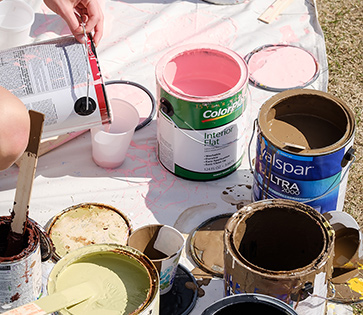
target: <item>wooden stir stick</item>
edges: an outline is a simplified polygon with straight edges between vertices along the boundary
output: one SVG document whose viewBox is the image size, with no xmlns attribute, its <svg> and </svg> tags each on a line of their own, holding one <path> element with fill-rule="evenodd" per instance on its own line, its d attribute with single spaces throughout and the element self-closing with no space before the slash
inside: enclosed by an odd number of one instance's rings
<svg viewBox="0 0 363 315">
<path fill-rule="evenodd" d="M 24 153 L 19 170 L 13 208 L 11 215 L 11 227 L 8 236 L 8 242 L 5 257 L 10 257 L 18 254 L 24 249 L 23 238 L 26 228 L 30 198 L 38 157 L 39 144 L 40 142 L 44 119 L 44 114 L 30 110 L 29 113 L 31 126 L 28 145 Z"/>
</svg>

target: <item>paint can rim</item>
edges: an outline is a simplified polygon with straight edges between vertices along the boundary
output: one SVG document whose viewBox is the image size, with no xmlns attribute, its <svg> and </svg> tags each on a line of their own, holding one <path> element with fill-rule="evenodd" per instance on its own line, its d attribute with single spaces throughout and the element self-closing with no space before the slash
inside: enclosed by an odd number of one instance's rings
<svg viewBox="0 0 363 315">
<path fill-rule="evenodd" d="M 296 201 L 285 199 L 267 199 L 263 200 L 257 201 L 245 206 L 235 213 L 226 223 L 224 237 L 225 251 L 228 251 L 235 259 L 236 263 L 253 272 L 263 277 L 273 279 L 280 280 L 284 278 L 291 280 L 292 279 L 300 279 L 300 277 L 315 271 L 325 264 L 328 261 L 334 250 L 334 230 L 327 220 L 318 212 L 310 206 Z M 291 270 L 283 271 L 276 271 L 263 268 L 250 262 L 239 253 L 234 244 L 233 238 L 236 228 L 241 221 L 242 217 L 244 219 L 252 216 L 255 212 L 267 209 L 268 208 L 274 208 L 277 206 L 283 206 L 293 209 L 298 208 L 303 215 L 304 213 L 312 219 L 314 219 L 319 226 L 324 236 L 324 245 L 319 255 L 312 260 L 309 264 L 303 267 Z"/>
<path fill-rule="evenodd" d="M 287 90 L 279 93 L 271 97 L 261 106 L 257 120 L 258 126 L 261 132 L 266 139 L 268 141 L 276 148 L 289 154 L 304 156 L 319 156 L 334 153 L 342 148 L 354 138 L 355 130 L 355 119 L 352 111 L 344 101 L 326 92 L 309 89 L 295 89 L 293 90 Z M 283 143 L 274 137 L 270 130 L 266 127 L 268 123 L 267 117 L 269 112 L 273 110 L 275 106 L 276 106 L 292 97 L 296 97 L 299 96 L 316 96 L 334 102 L 341 110 L 345 115 L 347 126 L 345 133 L 338 141 L 330 145 L 321 148 L 313 149 L 305 149 L 299 152 L 293 151 L 286 148 Z"/>
<path fill-rule="evenodd" d="M 220 45 L 208 43 L 200 43 L 198 44 L 187 44 L 176 47 L 170 50 L 161 57 L 156 66 L 156 77 L 159 84 L 166 92 L 175 97 L 190 102 L 213 102 L 222 100 L 232 96 L 247 87 L 249 78 L 248 71 L 248 67 L 245 59 L 236 52 L 226 47 Z M 169 62 L 185 53 L 189 53 L 197 50 L 202 51 L 207 51 L 212 52 L 229 57 L 231 59 L 237 63 L 241 71 L 240 77 L 237 83 L 230 89 L 225 92 L 211 96 L 197 96 L 184 93 L 170 84 L 163 74 L 166 66 Z"/>
<path fill-rule="evenodd" d="M 131 258 L 146 270 L 149 278 L 149 284 L 150 288 L 145 300 L 135 311 L 130 314 L 138 314 L 149 306 L 155 299 L 159 297 L 159 277 L 158 272 L 155 266 L 149 258 L 141 252 L 131 247 L 112 243 L 105 243 L 103 244 L 94 244 L 85 246 L 72 251 L 67 254 L 58 261 L 54 266 L 49 275 L 47 285 L 47 290 L 49 293 L 53 293 L 57 280 L 58 275 L 66 268 L 70 265 L 87 256 L 88 255 L 103 253 L 107 252 L 117 254 L 123 254 Z M 65 314 L 72 314 L 66 311 L 65 311 Z"/>
<path fill-rule="evenodd" d="M 28 229 L 30 223 L 31 229 L 34 233 L 35 238 L 33 243 L 28 245 L 28 247 L 24 248 L 19 254 L 9 257 L 0 257 L 0 264 L 3 263 L 16 263 L 23 260 L 30 255 L 35 253 L 38 247 L 40 247 L 41 235 L 40 237 L 41 231 L 39 228 L 38 224 L 36 224 L 34 220 L 28 218 L 27 227 Z M 9 225 L 10 227 L 11 221 L 11 216 L 1 216 L 0 218 L 4 223 Z"/>
<path fill-rule="evenodd" d="M 206 309 L 203 311 L 202 315 L 211 315 L 218 314 L 219 311 L 223 311 L 224 308 L 235 304 L 240 304 L 241 299 L 245 300 L 242 304 L 247 302 L 252 303 L 257 303 L 261 302 L 268 305 L 272 305 L 281 307 L 284 311 L 288 311 L 290 315 L 298 315 L 298 313 L 291 307 L 286 303 L 272 296 L 267 295 L 258 293 L 238 293 L 240 294 L 227 296 L 223 298 L 218 300 L 212 304 Z"/>
</svg>

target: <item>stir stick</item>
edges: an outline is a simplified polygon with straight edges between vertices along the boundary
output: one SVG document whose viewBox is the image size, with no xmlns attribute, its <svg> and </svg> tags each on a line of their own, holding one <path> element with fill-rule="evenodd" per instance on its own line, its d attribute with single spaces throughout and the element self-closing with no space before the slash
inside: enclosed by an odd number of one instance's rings
<svg viewBox="0 0 363 315">
<path fill-rule="evenodd" d="M 26 225 L 28 214 L 29 204 L 34 178 L 38 157 L 38 152 L 44 119 L 44 114 L 30 110 L 29 113 L 31 124 L 31 128 L 29 138 L 28 145 L 23 155 L 22 161 L 19 170 L 13 208 L 12 212 L 11 227 L 8 237 L 7 249 L 5 253 L 6 258 L 20 253 L 23 248 L 23 237 L 26 229 Z"/>
</svg>

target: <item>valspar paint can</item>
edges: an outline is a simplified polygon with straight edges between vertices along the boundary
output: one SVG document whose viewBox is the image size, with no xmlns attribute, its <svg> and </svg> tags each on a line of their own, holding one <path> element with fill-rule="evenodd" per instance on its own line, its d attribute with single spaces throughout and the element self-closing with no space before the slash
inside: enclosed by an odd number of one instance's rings
<svg viewBox="0 0 363 315">
<path fill-rule="evenodd" d="M 325 313 L 328 282 L 331 278 L 333 269 L 334 243 L 334 230 L 323 216 L 310 206 L 295 201 L 279 199 L 273 199 L 255 202 L 242 208 L 231 217 L 225 226 L 224 241 L 224 268 L 225 292 L 226 296 L 242 293 L 256 293 L 268 295 L 279 299 L 290 305 L 301 315 L 320 315 Z"/>
<path fill-rule="evenodd" d="M 7 236 L 10 230 L 11 216 L 0 217 L 0 313 L 4 312 L 35 300 L 41 296 L 42 292 L 42 277 L 41 262 L 40 239 L 40 233 L 36 226 L 32 221 L 28 220 L 26 231 L 24 235 L 24 239 L 27 243 L 27 245 L 20 254 L 10 257 L 3 257 L 7 244 Z"/>
<path fill-rule="evenodd" d="M 104 278 L 102 285 L 106 288 L 86 301 L 59 311 L 58 314 L 63 315 L 82 315 L 90 313 L 95 314 L 137 314 L 152 315 L 159 314 L 159 303 L 160 299 L 159 288 L 159 279 L 157 270 L 149 258 L 137 250 L 131 247 L 115 244 L 92 244 L 75 250 L 67 254 L 56 263 L 49 276 L 47 287 L 49 294 L 52 294 L 63 289 L 69 287 L 88 281 L 99 278 L 98 270 L 107 269 L 107 275 L 111 273 L 115 279 Z M 121 280 L 123 287 L 121 291 L 122 295 L 114 294 L 118 288 L 114 283 L 118 284 Z M 71 273 L 75 270 L 79 271 L 78 274 Z M 97 272 L 88 272 L 91 269 Z"/>
<path fill-rule="evenodd" d="M 246 126 L 244 122 L 246 117 L 248 73 L 246 62 L 238 54 L 224 47 L 211 44 L 191 44 L 173 49 L 163 56 L 158 63 L 156 69 L 158 109 L 157 122 L 157 152 L 160 163 L 168 170 L 178 176 L 193 180 L 209 180 L 221 178 L 236 170 L 240 164 L 245 150 L 243 145 Z"/>
<path fill-rule="evenodd" d="M 354 160 L 354 152 L 353 145 L 355 130 L 355 121 L 353 113 L 343 101 L 327 93 L 321 91 L 304 89 L 296 89 L 279 93 L 267 100 L 261 107 L 257 121 L 258 129 L 254 178 L 253 196 L 254 200 L 260 200 L 268 198 L 276 198 L 289 199 L 308 204 L 321 213 L 334 210 L 342 211 L 345 195 L 349 168 Z"/>
</svg>

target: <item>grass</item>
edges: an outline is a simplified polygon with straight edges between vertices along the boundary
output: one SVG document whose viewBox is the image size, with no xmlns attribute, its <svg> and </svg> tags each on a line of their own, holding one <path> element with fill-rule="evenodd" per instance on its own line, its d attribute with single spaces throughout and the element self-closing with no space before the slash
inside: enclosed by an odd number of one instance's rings
<svg viewBox="0 0 363 315">
<path fill-rule="evenodd" d="M 363 227 L 363 120 L 363 107 L 362 103 L 363 95 L 363 77 L 362 44 L 363 38 L 362 34 L 363 24 L 363 6 L 361 0 L 316 0 L 320 24 L 324 33 L 329 69 L 329 75 L 328 92 L 345 101 L 355 114 L 356 124 L 356 131 L 354 144 L 356 160 L 350 170 L 349 175 L 344 210 L 353 216 L 361 227 Z M 363 314 L 363 305 L 353 305 L 354 314 Z"/>
</svg>

